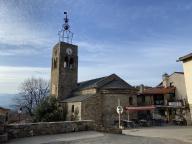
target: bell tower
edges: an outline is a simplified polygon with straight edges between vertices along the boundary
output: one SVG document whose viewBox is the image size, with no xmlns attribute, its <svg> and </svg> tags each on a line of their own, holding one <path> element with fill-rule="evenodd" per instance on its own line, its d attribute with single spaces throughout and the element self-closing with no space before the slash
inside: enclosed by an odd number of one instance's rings
<svg viewBox="0 0 192 144">
<path fill-rule="evenodd" d="M 63 25 L 61 31 L 59 31 L 59 42 L 53 47 L 52 56 L 51 78 L 51 95 L 56 97 L 61 101 L 70 96 L 71 93 L 73 89 L 75 89 L 77 85 L 78 73 L 78 51 L 77 46 L 72 44 L 72 39 L 73 33 L 70 31 L 70 27 L 68 23 L 69 20 L 67 16 L 67 12 L 64 12 L 65 16 Z"/>
</svg>

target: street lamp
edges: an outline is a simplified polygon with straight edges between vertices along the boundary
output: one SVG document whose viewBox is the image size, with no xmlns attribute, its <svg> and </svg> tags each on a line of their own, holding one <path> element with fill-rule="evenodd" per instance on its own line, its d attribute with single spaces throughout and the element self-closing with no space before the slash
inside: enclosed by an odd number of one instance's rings
<svg viewBox="0 0 192 144">
<path fill-rule="evenodd" d="M 21 106 L 18 110 L 19 122 L 20 122 L 22 110 L 22 108 Z"/>
</svg>

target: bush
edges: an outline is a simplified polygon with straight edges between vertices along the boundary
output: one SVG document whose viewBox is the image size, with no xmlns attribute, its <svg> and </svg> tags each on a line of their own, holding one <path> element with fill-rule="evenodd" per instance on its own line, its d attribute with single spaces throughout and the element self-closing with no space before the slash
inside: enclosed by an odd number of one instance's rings
<svg viewBox="0 0 192 144">
<path fill-rule="evenodd" d="M 66 115 L 66 111 L 65 110 L 59 103 L 55 97 L 51 96 L 48 97 L 39 104 L 36 109 L 34 115 L 34 121 L 37 122 L 46 122 L 57 121 L 61 121 L 65 120 Z"/>
</svg>

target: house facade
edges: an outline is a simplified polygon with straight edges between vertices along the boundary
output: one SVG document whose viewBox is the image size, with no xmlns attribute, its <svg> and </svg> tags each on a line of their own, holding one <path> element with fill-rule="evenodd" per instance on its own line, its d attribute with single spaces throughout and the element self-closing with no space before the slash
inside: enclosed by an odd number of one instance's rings
<svg viewBox="0 0 192 144">
<path fill-rule="evenodd" d="M 8 121 L 8 114 L 10 110 L 6 108 L 0 107 L 0 123 L 4 123 Z"/>
<path fill-rule="evenodd" d="M 187 96 L 189 104 L 191 115 L 192 118 L 192 53 L 189 54 L 182 57 L 180 57 L 178 61 L 181 61 L 183 64 L 184 73 L 186 86 L 187 94 Z"/>
<path fill-rule="evenodd" d="M 139 92 L 137 98 L 138 103 L 136 104 L 143 106 L 152 105 L 155 107 L 150 111 L 146 112 L 139 112 L 138 114 L 138 118 L 147 117 L 153 117 L 153 119 L 162 119 L 168 123 L 177 122 L 183 122 L 183 124 L 187 124 L 189 125 L 191 124 L 191 120 L 186 90 L 184 78 L 184 73 L 180 72 L 175 72 L 171 75 L 165 74 L 162 77 L 162 82 L 156 87 L 151 88 L 147 88 L 145 89 L 142 85 Z"/>
</svg>

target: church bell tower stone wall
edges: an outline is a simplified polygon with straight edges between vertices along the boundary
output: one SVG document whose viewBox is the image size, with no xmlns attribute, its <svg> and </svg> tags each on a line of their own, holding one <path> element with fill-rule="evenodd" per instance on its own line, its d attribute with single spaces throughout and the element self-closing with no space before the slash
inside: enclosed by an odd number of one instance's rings
<svg viewBox="0 0 192 144">
<path fill-rule="evenodd" d="M 56 97 L 61 101 L 70 96 L 70 95 L 74 88 L 75 89 L 77 85 L 78 75 L 78 47 L 75 45 L 64 42 L 59 42 L 54 46 L 52 56 L 51 78 L 51 95 Z"/>
</svg>

